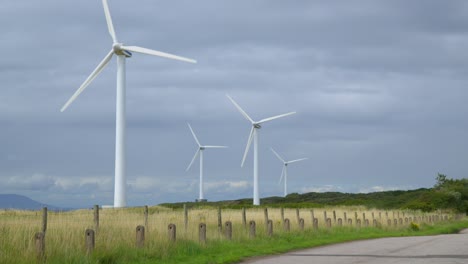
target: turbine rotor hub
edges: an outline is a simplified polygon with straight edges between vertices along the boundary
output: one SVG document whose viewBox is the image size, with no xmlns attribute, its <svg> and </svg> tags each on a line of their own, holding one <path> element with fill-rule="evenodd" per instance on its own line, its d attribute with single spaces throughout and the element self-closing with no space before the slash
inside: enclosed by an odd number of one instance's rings
<svg viewBox="0 0 468 264">
<path fill-rule="evenodd" d="M 113 50 L 116 55 L 122 55 L 128 58 L 130 58 L 132 55 L 132 53 L 122 48 L 123 44 L 121 43 L 114 43 L 112 47 Z"/>
<path fill-rule="evenodd" d="M 253 128 L 260 129 L 261 127 L 261 125 L 257 123 L 256 123 L 252 125 L 255 127 Z"/>
</svg>

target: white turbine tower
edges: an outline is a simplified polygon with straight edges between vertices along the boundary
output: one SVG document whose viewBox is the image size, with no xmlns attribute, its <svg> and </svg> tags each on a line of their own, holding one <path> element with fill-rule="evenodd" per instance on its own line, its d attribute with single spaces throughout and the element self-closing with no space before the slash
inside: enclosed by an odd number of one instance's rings
<svg viewBox="0 0 468 264">
<path fill-rule="evenodd" d="M 283 168 L 281 174 L 280 181 L 279 179 L 280 184 L 284 175 L 284 197 L 288 196 L 287 195 L 287 176 L 288 178 L 287 170 L 287 166 L 292 163 L 302 161 L 307 159 L 309 158 L 304 158 L 292 160 L 290 161 L 286 161 L 272 148 L 270 148 L 272 152 L 276 155 L 279 160 L 283 162 Z"/>
<path fill-rule="evenodd" d="M 251 144 L 253 139 L 254 147 L 254 152 L 253 175 L 253 205 L 260 205 L 259 193 L 258 180 L 258 131 L 263 123 L 276 119 L 297 113 L 295 112 L 291 112 L 263 119 L 259 121 L 255 121 L 249 117 L 245 111 L 228 95 L 226 95 L 229 99 L 243 116 L 249 121 L 250 121 L 252 126 L 248 139 L 244 154 L 241 165 L 242 168 L 249 150 Z"/>
<path fill-rule="evenodd" d="M 198 146 L 198 149 L 192 159 L 186 170 L 187 171 L 188 171 L 194 162 L 198 155 L 199 156 L 200 168 L 199 192 L 199 199 L 196 201 L 200 202 L 207 201 L 204 199 L 203 182 L 203 152 L 205 149 L 212 148 L 227 148 L 227 146 L 219 146 L 205 145 L 201 145 L 192 128 L 189 123 L 188 126 Z"/>
<path fill-rule="evenodd" d="M 115 156 L 115 178 L 114 201 L 114 207 L 126 207 L 126 175 L 125 139 L 126 135 L 125 130 L 125 95 L 126 91 L 125 70 L 125 60 L 132 56 L 131 52 L 135 52 L 188 62 L 195 63 L 197 62 L 194 60 L 158 51 L 148 49 L 136 46 L 126 46 L 118 41 L 114 29 L 108 5 L 107 0 L 103 0 L 104 11 L 109 32 L 113 40 L 112 48 L 104 58 L 61 109 L 62 113 L 103 70 L 107 65 L 114 54 L 117 55 L 117 85 L 116 108 L 116 133 Z"/>
</svg>

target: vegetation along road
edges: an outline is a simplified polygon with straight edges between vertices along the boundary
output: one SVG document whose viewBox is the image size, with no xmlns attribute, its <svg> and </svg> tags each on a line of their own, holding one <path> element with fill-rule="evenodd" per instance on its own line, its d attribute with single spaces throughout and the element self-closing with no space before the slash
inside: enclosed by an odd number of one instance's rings
<svg viewBox="0 0 468 264">
<path fill-rule="evenodd" d="M 283 255 L 253 260 L 244 263 L 255 264 L 266 264 L 273 263 L 278 264 L 301 263 L 322 263 L 326 264 L 341 263 L 375 263 L 379 264 L 390 263 L 435 263 L 439 264 L 444 263 L 468 263 L 468 228 L 458 234 L 412 237 L 400 237 L 384 238 L 344 243 L 292 252 Z"/>
</svg>

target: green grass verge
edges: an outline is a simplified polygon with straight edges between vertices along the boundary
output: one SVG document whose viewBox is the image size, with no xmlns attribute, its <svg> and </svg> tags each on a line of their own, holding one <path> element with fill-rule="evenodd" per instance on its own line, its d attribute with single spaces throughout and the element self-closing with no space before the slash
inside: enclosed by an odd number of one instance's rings
<svg viewBox="0 0 468 264">
<path fill-rule="evenodd" d="M 283 253 L 293 250 L 301 249 L 337 243 L 357 240 L 387 237 L 415 236 L 445 234 L 455 233 L 465 228 L 468 228 L 468 219 L 455 222 L 440 223 L 433 225 L 420 225 L 418 231 L 410 228 L 395 230 L 390 230 L 378 228 L 363 228 L 359 229 L 346 227 L 341 228 L 325 229 L 315 231 L 309 230 L 302 232 L 295 232 L 278 234 L 271 237 L 258 237 L 253 240 L 236 240 L 230 241 L 222 240 L 208 241 L 206 245 L 201 245 L 197 242 L 191 241 L 178 241 L 175 243 L 166 245 L 162 249 L 160 245 L 146 245 L 144 249 L 123 248 L 118 250 L 101 253 L 97 252 L 89 258 L 84 258 L 75 262 L 78 263 L 235 263 L 251 257 L 271 255 Z"/>
</svg>

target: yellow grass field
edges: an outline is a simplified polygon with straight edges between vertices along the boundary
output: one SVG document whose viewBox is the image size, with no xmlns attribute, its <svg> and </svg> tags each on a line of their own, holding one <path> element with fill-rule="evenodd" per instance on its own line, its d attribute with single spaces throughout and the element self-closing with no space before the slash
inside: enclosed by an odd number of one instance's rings
<svg viewBox="0 0 468 264">
<path fill-rule="evenodd" d="M 175 224 L 177 228 L 177 240 L 199 241 L 199 223 L 205 223 L 207 228 L 206 236 L 207 241 L 224 240 L 224 233 L 218 231 L 218 209 L 188 209 L 187 230 L 184 223 L 184 210 L 174 210 L 161 207 L 150 207 L 145 234 L 145 247 L 156 249 L 163 252 L 165 248 L 170 247 L 171 243 L 168 238 L 168 224 Z M 77 259 L 82 259 L 85 254 L 85 229 L 95 229 L 94 218 L 94 209 L 63 212 L 48 212 L 45 240 L 46 258 L 54 259 L 60 256 L 66 264 Z M 318 219 L 319 229 L 326 229 L 325 212 L 334 229 L 341 218 L 344 226 L 348 226 L 348 222 L 344 221 L 345 217 L 352 220 L 352 226 L 356 228 L 356 219 L 361 220 L 361 229 L 365 224 L 364 217 L 369 220 L 369 226 L 373 226 L 374 218 L 379 228 L 389 229 L 408 228 L 410 221 L 417 222 L 425 221 L 430 223 L 437 218 L 441 221 L 454 217 L 447 214 L 438 213 L 426 214 L 415 211 L 395 211 L 367 210 L 362 207 L 334 207 L 336 208 L 304 209 L 298 209 L 299 217 L 304 219 L 304 229 L 313 229 L 312 215 Z M 42 211 L 33 211 L 1 210 L 0 215 L 0 263 L 26 263 L 36 260 L 36 248 L 34 238 L 35 233 L 40 232 L 42 224 Z M 96 233 L 95 246 L 95 252 L 113 252 L 127 248 L 135 248 L 136 236 L 136 226 L 145 224 L 144 208 L 128 208 L 124 209 L 100 209 L 99 214 L 99 228 Z M 249 239 L 248 228 L 244 228 L 242 218 L 242 210 L 228 209 L 222 209 L 221 214 L 223 226 L 226 221 L 232 221 L 232 240 L 239 241 Z M 256 222 L 257 236 L 266 236 L 265 209 L 261 208 L 246 209 L 247 226 L 252 219 Z M 273 223 L 274 234 L 284 232 L 280 208 L 268 208 L 268 217 Z M 290 209 L 284 208 L 284 217 L 290 220 L 291 232 L 299 231 L 299 227 L 296 209 Z M 403 224 L 394 225 L 394 219 L 401 219 Z M 392 221 L 390 227 L 387 223 L 388 219 Z"/>
</svg>

